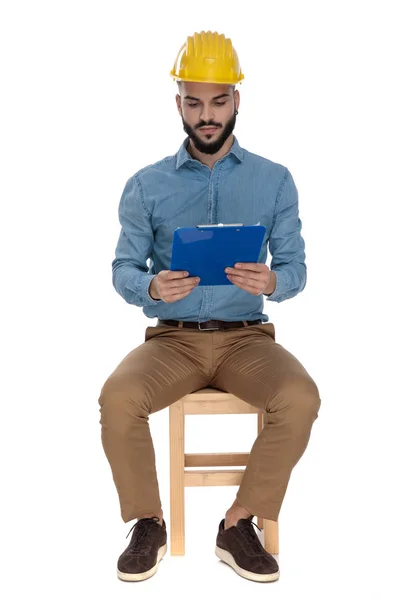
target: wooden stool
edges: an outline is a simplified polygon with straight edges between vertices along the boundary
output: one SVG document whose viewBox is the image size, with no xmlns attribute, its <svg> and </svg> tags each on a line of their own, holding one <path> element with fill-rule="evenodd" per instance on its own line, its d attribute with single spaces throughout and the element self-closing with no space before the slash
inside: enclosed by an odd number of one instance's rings
<svg viewBox="0 0 400 600">
<path fill-rule="evenodd" d="M 248 461 L 249 453 L 219 453 L 185 454 L 184 447 L 185 415 L 204 414 L 236 414 L 257 413 L 257 430 L 259 434 L 264 426 L 264 413 L 258 409 L 243 401 L 232 394 L 212 388 L 205 388 L 186 395 L 169 407 L 170 475 L 170 521 L 171 555 L 185 555 L 185 487 L 200 486 L 227 486 L 235 485 L 239 486 L 242 480 L 244 469 L 222 469 L 189 470 L 184 467 L 246 466 Z M 278 522 L 262 518 L 257 516 L 257 525 L 264 530 L 264 549 L 272 554 L 279 554 Z"/>
</svg>

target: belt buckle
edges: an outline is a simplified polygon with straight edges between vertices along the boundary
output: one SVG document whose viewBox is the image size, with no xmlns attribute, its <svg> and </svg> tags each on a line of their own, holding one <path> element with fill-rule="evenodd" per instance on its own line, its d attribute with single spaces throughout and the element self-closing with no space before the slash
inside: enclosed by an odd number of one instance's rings
<svg viewBox="0 0 400 600">
<path fill-rule="evenodd" d="M 219 330 L 219 327 L 201 327 L 202 323 L 200 322 L 198 322 L 198 329 L 203 330 Z"/>
</svg>

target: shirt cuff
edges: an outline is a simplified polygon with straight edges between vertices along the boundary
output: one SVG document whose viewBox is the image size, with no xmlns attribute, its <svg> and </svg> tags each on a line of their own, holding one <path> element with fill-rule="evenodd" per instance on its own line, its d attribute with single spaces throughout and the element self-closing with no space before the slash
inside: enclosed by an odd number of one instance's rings
<svg viewBox="0 0 400 600">
<path fill-rule="evenodd" d="M 275 301 L 279 302 L 282 298 L 281 298 L 286 290 L 287 286 L 286 275 L 284 271 L 280 271 L 273 269 L 276 277 L 276 285 L 275 289 L 273 293 L 269 295 L 265 294 L 267 301 Z"/>
<path fill-rule="evenodd" d="M 149 290 L 151 282 L 157 274 L 144 274 L 142 280 L 141 288 L 140 293 L 144 306 L 147 305 L 156 305 L 162 302 L 162 300 L 156 300 L 151 297 L 149 293 Z"/>
</svg>

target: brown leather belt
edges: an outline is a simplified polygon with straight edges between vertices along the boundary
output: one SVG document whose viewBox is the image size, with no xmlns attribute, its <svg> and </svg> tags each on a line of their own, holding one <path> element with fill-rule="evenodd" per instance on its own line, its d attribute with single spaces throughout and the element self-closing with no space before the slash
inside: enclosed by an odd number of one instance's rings
<svg viewBox="0 0 400 600">
<path fill-rule="evenodd" d="M 242 321 L 230 322 L 218 320 L 212 320 L 205 322 L 191 322 L 187 321 L 167 320 L 162 320 L 158 319 L 157 325 L 166 325 L 175 326 L 181 328 L 193 328 L 203 330 L 218 330 L 243 327 L 262 323 L 261 319 L 250 321 Z"/>
</svg>

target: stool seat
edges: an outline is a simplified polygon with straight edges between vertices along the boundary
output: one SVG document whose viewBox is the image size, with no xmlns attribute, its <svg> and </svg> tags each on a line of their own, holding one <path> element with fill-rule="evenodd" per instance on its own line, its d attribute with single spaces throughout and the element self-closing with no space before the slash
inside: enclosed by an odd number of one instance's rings
<svg viewBox="0 0 400 600">
<path fill-rule="evenodd" d="M 212 387 L 206 387 L 184 396 L 169 407 L 170 476 L 170 517 L 171 555 L 185 555 L 184 490 L 185 487 L 204 486 L 215 486 L 240 485 L 243 477 L 244 469 L 203 469 L 189 470 L 184 467 L 217 467 L 231 466 L 244 467 L 248 464 L 249 453 L 238 452 L 220 453 L 185 454 L 184 450 L 185 430 L 185 415 L 216 414 L 257 414 L 257 432 L 260 433 L 264 426 L 264 412 L 244 401 L 234 395 Z M 265 519 L 256 515 L 259 527 L 264 531 L 264 548 L 271 554 L 279 554 L 278 527 L 278 522 Z"/>
</svg>

